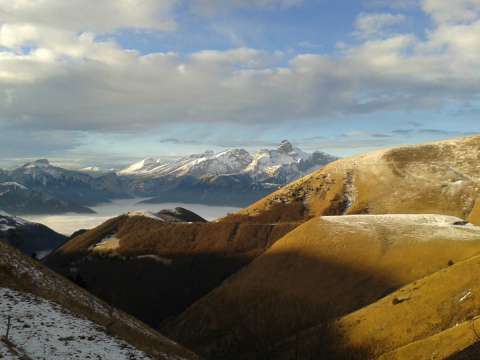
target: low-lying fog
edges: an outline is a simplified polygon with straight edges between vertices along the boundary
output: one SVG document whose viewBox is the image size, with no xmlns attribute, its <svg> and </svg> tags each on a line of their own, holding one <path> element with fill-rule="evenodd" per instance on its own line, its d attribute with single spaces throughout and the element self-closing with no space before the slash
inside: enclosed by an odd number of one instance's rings
<svg viewBox="0 0 480 360">
<path fill-rule="evenodd" d="M 69 235 L 80 229 L 89 229 L 94 227 L 113 217 L 132 211 L 144 210 L 145 211 L 157 212 L 163 209 L 172 209 L 176 207 L 183 207 L 194 212 L 208 220 L 213 220 L 224 216 L 229 213 L 237 211 L 239 208 L 231 207 L 213 206 L 197 204 L 167 203 L 157 204 L 137 204 L 144 199 L 138 198 L 133 199 L 128 199 L 116 200 L 92 208 L 97 214 L 71 214 L 71 213 L 60 215 L 22 215 L 21 217 L 31 221 L 43 224 L 62 234 Z"/>
</svg>

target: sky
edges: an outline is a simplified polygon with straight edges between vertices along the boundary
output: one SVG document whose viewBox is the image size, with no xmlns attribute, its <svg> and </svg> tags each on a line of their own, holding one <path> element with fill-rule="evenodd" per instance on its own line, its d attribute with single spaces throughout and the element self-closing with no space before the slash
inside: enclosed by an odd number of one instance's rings
<svg viewBox="0 0 480 360">
<path fill-rule="evenodd" d="M 342 157 L 380 148 L 469 135 L 480 133 L 480 0 L 79 0 L 0 0 L 0 167 L 10 167 L 36 158 L 48 158 L 66 167 L 100 166 L 104 168 L 119 167 L 145 157 L 155 156 L 167 158 L 211 150 L 240 147 L 250 150 L 275 146 L 285 138 L 307 151 L 322 150 Z"/>
</svg>

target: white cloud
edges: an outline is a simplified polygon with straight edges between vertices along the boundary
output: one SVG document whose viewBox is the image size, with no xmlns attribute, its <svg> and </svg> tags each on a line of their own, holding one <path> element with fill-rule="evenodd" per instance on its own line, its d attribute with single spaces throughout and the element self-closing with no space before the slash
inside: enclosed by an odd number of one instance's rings
<svg viewBox="0 0 480 360">
<path fill-rule="evenodd" d="M 405 16 L 400 14 L 380 13 L 365 13 L 359 15 L 356 20 L 357 36 L 364 38 L 368 38 L 385 35 L 385 32 L 387 29 L 400 24 L 406 20 Z"/>
<path fill-rule="evenodd" d="M 229 122 L 237 124 L 272 123 L 302 119 L 329 118 L 337 114 L 356 114 L 387 110 L 405 110 L 443 107 L 453 102 L 462 103 L 474 101 L 480 94 L 480 21 L 474 19 L 459 23 L 443 22 L 436 25 L 425 40 L 410 34 L 387 34 L 371 36 L 402 19 L 376 14 L 374 18 L 363 17 L 359 28 L 370 36 L 355 46 L 344 45 L 336 55 L 301 54 L 290 58 L 284 53 L 263 51 L 244 47 L 225 51 L 200 51 L 185 56 L 169 52 L 144 55 L 123 48 L 113 40 L 105 40 L 95 35 L 94 31 L 107 32 L 126 27 L 157 28 L 150 13 L 132 7 L 132 14 L 118 10 L 116 3 L 106 1 L 101 4 L 124 17 L 106 16 L 108 22 L 102 25 L 97 17 L 80 16 L 71 23 L 64 19 L 53 19 L 56 11 L 62 12 L 64 2 L 49 0 L 0 1 L 0 5 L 14 11 L 16 16 L 5 18 L 0 30 L 0 45 L 9 49 L 0 51 L 0 125 L 11 128 L 73 130 L 125 130 L 147 129 L 165 124 L 185 122 Z M 160 9 L 167 10 L 169 2 L 144 1 L 146 5 L 165 4 Z M 439 10 L 428 8 L 430 14 L 440 20 Z M 262 6 L 274 6 L 272 1 L 257 3 Z M 276 2 L 283 7 L 294 3 Z M 16 3 L 18 14 L 10 4 Z"/>
<path fill-rule="evenodd" d="M 178 0 L 52 0 L 0 0 L 0 23 L 34 24 L 42 27 L 59 28 L 76 32 L 85 32 L 108 33 L 122 28 L 166 31 L 175 29 L 176 25 L 173 19 L 173 10 Z"/>
<path fill-rule="evenodd" d="M 439 23 L 462 22 L 472 22 L 478 20 L 480 15 L 480 0 L 423 0 L 423 9 L 429 14 Z"/>
</svg>

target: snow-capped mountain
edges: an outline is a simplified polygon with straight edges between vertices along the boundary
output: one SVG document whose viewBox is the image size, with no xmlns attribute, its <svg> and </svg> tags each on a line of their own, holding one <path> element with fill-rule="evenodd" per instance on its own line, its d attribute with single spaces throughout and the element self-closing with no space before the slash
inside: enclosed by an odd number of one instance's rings
<svg viewBox="0 0 480 360">
<path fill-rule="evenodd" d="M 43 225 L 27 221 L 19 217 L 14 216 L 0 210 L 0 241 L 5 241 L 28 255 L 36 254 L 37 256 L 42 257 L 67 241 L 67 237 L 59 234 L 47 227 Z"/>
<path fill-rule="evenodd" d="M 168 176 L 178 177 L 185 176 L 201 177 L 207 175 L 215 175 L 241 173 L 253 159 L 251 155 L 246 150 L 240 149 L 232 149 L 217 154 L 211 151 L 207 151 L 202 154 L 196 154 L 181 158 L 171 162 L 165 162 L 160 159 L 148 158 L 132 165 L 118 173 L 120 175 L 157 177 Z"/>
<path fill-rule="evenodd" d="M 104 201 L 107 201 L 115 197 L 120 197 L 124 196 L 123 188 L 116 183 L 111 174 L 107 174 L 95 177 L 83 172 L 69 170 L 52 165 L 49 161 L 45 159 L 30 162 L 8 172 L 4 177 L 7 177 L 9 182 L 15 182 L 33 191 L 37 191 L 56 199 L 66 202 L 70 202 L 79 206 L 88 206 L 97 204 Z"/>
<path fill-rule="evenodd" d="M 243 149 L 234 149 L 216 153 L 209 151 L 202 154 L 191 155 L 174 161 L 164 161 L 160 159 L 149 158 L 132 165 L 118 173 L 119 177 L 129 179 L 129 192 L 138 196 L 153 197 L 147 203 L 177 202 L 202 203 L 216 205 L 245 206 L 263 197 L 280 187 L 309 173 L 337 159 L 329 154 L 318 152 L 309 154 L 293 146 L 289 141 L 283 141 L 276 149 L 264 149 L 252 154 Z"/>
<path fill-rule="evenodd" d="M 152 178 L 171 177 L 177 178 L 186 176 L 190 176 L 199 179 L 204 177 L 228 175 L 236 175 L 245 174 L 250 176 L 254 182 L 261 182 L 268 181 L 280 185 L 287 183 L 336 159 L 330 155 L 318 152 L 311 154 L 306 153 L 285 140 L 275 149 L 263 149 L 252 155 L 244 149 L 234 149 L 216 153 L 209 151 L 202 154 L 191 155 L 174 161 L 166 162 L 160 159 L 148 158 L 132 165 L 118 173 L 118 175 L 125 176 L 148 177 Z"/>
<path fill-rule="evenodd" d="M 15 214 L 55 214 L 69 212 L 84 213 L 93 211 L 87 207 L 114 199 L 130 197 L 148 197 L 150 202 L 170 202 L 197 203 L 233 206 L 244 206 L 259 199 L 280 187 L 305 175 L 337 159 L 323 152 L 307 153 L 295 147 L 289 141 L 283 141 L 277 148 L 260 150 L 253 155 L 243 149 L 233 149 L 215 153 L 211 151 L 187 156 L 174 160 L 167 161 L 163 159 L 148 158 L 132 165 L 118 172 L 99 173 L 92 167 L 77 171 L 69 170 L 53 165 L 45 159 L 30 162 L 10 171 L 0 171 L 0 208 Z"/>
</svg>

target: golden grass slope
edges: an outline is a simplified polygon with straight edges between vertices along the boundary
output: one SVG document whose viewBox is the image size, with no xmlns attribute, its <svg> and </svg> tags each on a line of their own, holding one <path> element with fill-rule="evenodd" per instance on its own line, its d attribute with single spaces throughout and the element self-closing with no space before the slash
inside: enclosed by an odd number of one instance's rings
<svg viewBox="0 0 480 360">
<path fill-rule="evenodd" d="M 480 162 L 480 136 L 459 139 L 413 146 L 407 146 L 374 152 L 359 156 L 342 159 L 332 163 L 315 173 L 299 180 L 279 190 L 240 212 L 241 215 L 258 216 L 266 217 L 266 213 L 271 213 L 272 218 L 293 208 L 304 207 L 304 211 L 295 211 L 299 218 L 303 216 L 334 215 L 348 214 L 427 213 L 451 215 L 467 219 L 475 206 L 475 200 L 480 197 L 480 180 L 479 176 Z M 478 204 L 471 221 L 480 223 Z"/>
<path fill-rule="evenodd" d="M 480 323 L 477 317 L 480 313 L 480 284 L 477 277 L 480 272 L 480 257 L 476 256 L 417 281 L 407 286 L 374 304 L 343 318 L 336 323 L 337 331 L 342 334 L 343 343 L 352 348 L 368 349 L 370 355 L 374 357 L 384 354 L 380 359 L 445 359 L 479 341 L 479 330 Z"/>
<path fill-rule="evenodd" d="M 235 358 L 239 354 L 268 352 L 273 344 L 299 331 L 321 323 L 326 323 L 372 303 L 404 285 L 480 253 L 480 228 L 465 224 L 461 219 L 449 216 L 431 215 L 359 215 L 315 218 L 300 226 L 275 243 L 272 247 L 243 270 L 231 277 L 219 287 L 196 303 L 173 322 L 165 324 L 164 328 L 170 336 L 211 358 Z"/>
</svg>

